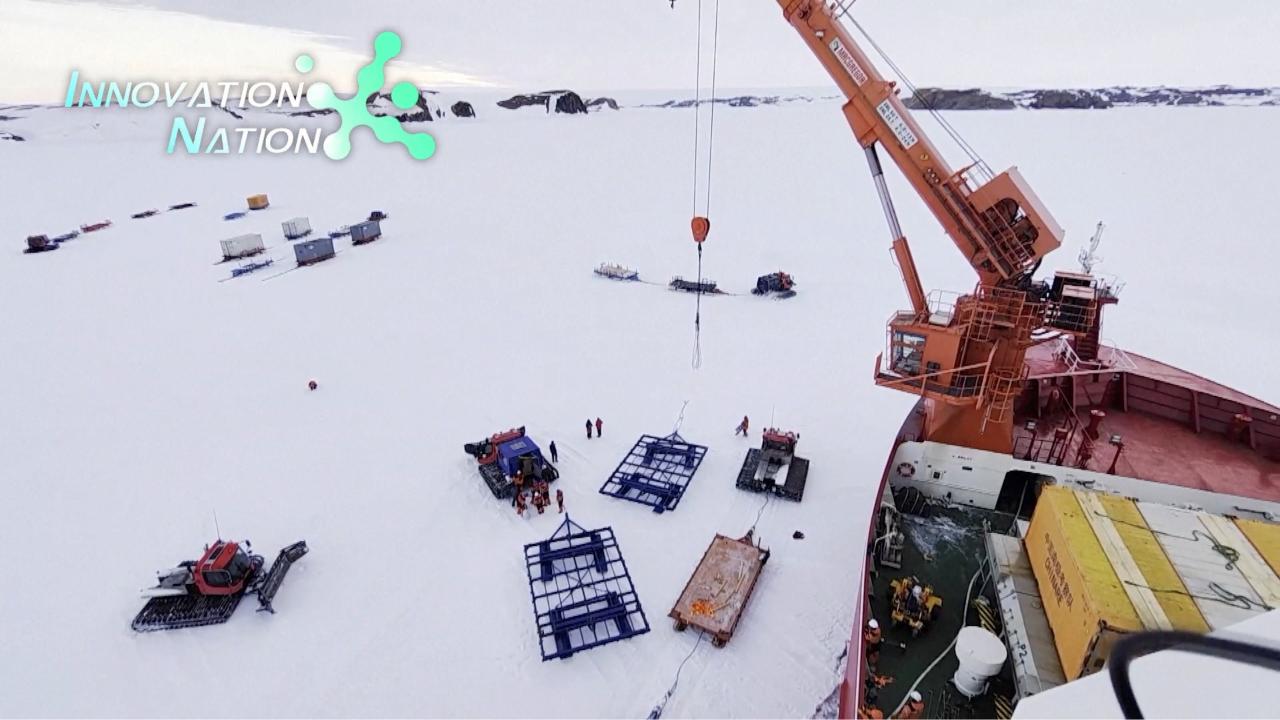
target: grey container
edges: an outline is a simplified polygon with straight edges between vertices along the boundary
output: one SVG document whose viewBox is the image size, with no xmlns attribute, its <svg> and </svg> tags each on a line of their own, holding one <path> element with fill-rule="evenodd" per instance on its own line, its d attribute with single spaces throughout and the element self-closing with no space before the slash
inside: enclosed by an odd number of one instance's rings
<svg viewBox="0 0 1280 720">
<path fill-rule="evenodd" d="M 380 223 L 376 220 L 359 223 L 351 226 L 351 230 L 352 244 L 357 245 L 364 244 L 375 240 L 381 237 Z"/>
<path fill-rule="evenodd" d="M 325 237 L 297 243 L 293 247 L 298 266 L 313 264 L 334 257 L 335 253 L 333 239 Z"/>
</svg>

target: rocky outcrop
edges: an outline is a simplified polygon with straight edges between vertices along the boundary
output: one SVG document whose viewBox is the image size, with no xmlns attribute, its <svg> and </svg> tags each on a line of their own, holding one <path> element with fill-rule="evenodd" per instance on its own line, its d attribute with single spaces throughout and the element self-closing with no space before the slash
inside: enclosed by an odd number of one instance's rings
<svg viewBox="0 0 1280 720">
<path fill-rule="evenodd" d="M 1096 93 L 1086 90 L 1045 90 L 1037 93 L 1028 107 L 1035 109 L 1104 109 L 1112 107 L 1112 102 Z"/>
<path fill-rule="evenodd" d="M 19 142 L 23 142 L 26 140 L 23 137 L 10 132 L 0 132 L 0 140 L 7 140 Z"/>
<path fill-rule="evenodd" d="M 334 109 L 324 108 L 322 109 L 315 109 L 292 111 L 288 113 L 289 116 L 298 117 L 310 117 L 323 116 L 337 113 Z"/>
<path fill-rule="evenodd" d="M 542 106 L 549 114 L 554 107 L 555 113 L 566 114 L 584 114 L 588 112 L 587 105 L 577 93 L 567 90 L 554 90 L 535 93 L 517 95 L 497 102 L 498 106 L 507 109 L 517 109 L 533 106 Z"/>
<path fill-rule="evenodd" d="M 430 97 L 434 92 L 420 90 L 418 99 L 413 109 L 402 109 L 396 106 L 392 101 L 389 93 L 379 93 L 370 97 L 366 103 L 372 115 L 380 117 L 391 116 L 403 123 L 420 122 L 431 122 L 444 116 L 444 112 L 435 107 Z"/>
<path fill-rule="evenodd" d="M 522 95 L 517 95 L 497 102 L 498 107 L 514 110 L 535 105 L 545 107 L 549 113 L 550 103 L 550 95 L 544 94 L 526 94 Z"/>
<path fill-rule="evenodd" d="M 927 108 L 957 110 L 1013 109 L 1018 106 L 1011 99 L 994 96 L 980 89 L 962 89 L 920 88 L 916 94 L 906 99 L 905 103 L 907 107 L 914 110 Z"/>
<path fill-rule="evenodd" d="M 619 106 L 616 100 L 608 97 L 591 98 L 585 102 L 588 110 L 595 111 L 602 109 L 606 107 L 613 110 L 618 110 Z"/>
<path fill-rule="evenodd" d="M 990 91 L 978 89 L 960 89 L 919 88 L 916 95 L 905 100 L 908 108 L 919 109 L 927 105 L 935 109 L 952 110 L 996 109 L 1101 109 L 1130 106 L 1280 106 L 1280 88 L 1238 88 L 1227 86 L 1195 88 L 1114 86 L 1088 89 L 1031 89 L 1007 91 Z"/>
<path fill-rule="evenodd" d="M 465 101 L 457 101 L 451 106 L 450 111 L 455 117 L 470 118 L 475 117 L 475 111 L 473 106 L 469 103 Z"/>
<path fill-rule="evenodd" d="M 573 92 L 567 92 L 556 98 L 555 105 L 555 112 L 563 114 L 586 114 L 588 111 L 587 107 L 582 98 L 577 94 Z"/>
<path fill-rule="evenodd" d="M 700 98 L 696 100 L 697 105 L 720 104 L 735 107 L 751 107 L 797 103 L 810 103 L 816 99 L 829 100 L 838 96 L 822 96 L 817 98 L 806 95 L 779 96 L 775 95 L 768 96 L 740 95 L 738 96 L 711 98 Z M 695 103 L 694 99 L 669 100 L 661 103 L 642 104 L 638 107 L 680 109 L 692 107 Z"/>
</svg>

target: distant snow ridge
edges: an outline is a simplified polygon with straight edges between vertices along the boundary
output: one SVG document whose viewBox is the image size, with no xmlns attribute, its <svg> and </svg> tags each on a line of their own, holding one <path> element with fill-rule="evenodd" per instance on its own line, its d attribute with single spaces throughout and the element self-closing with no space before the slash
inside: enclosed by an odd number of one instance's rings
<svg viewBox="0 0 1280 720">
<path fill-rule="evenodd" d="M 1041 109 L 1102 109 L 1131 106 L 1280 106 L 1280 88 L 1245 88 L 1221 85 L 1199 88 L 1188 88 L 1157 86 L 1117 86 L 1088 89 L 1024 89 L 1012 90 L 919 88 L 916 94 L 905 101 L 909 108 L 920 109 L 927 105 L 938 110 Z"/>
<path fill-rule="evenodd" d="M 732 95 L 734 96 L 712 98 L 704 97 L 696 100 L 692 98 L 682 99 L 672 99 L 664 102 L 638 105 L 641 107 L 682 109 L 692 107 L 696 101 L 697 105 L 722 104 L 734 107 L 757 107 L 763 105 L 776 105 L 794 103 L 810 103 L 816 100 L 837 99 L 836 95 L 813 96 L 809 95 Z"/>
</svg>

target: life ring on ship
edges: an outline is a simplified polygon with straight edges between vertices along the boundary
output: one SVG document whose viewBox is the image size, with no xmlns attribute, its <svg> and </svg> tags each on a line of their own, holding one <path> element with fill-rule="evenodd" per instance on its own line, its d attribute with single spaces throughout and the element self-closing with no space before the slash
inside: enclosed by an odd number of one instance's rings
<svg viewBox="0 0 1280 720">
<path fill-rule="evenodd" d="M 900 476 L 909 478 L 913 476 L 915 472 L 915 466 L 908 462 L 902 462 L 897 467 L 897 472 Z"/>
</svg>

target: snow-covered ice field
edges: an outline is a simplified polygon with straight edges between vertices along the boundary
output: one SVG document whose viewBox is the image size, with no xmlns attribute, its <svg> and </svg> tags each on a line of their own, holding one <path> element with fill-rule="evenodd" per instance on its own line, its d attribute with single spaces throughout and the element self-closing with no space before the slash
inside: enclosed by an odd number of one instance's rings
<svg viewBox="0 0 1280 720">
<path fill-rule="evenodd" d="M 662 696 L 698 635 L 674 632 L 665 616 L 715 532 L 738 536 L 752 525 L 763 499 L 733 487 L 743 455 L 769 420 L 801 433 L 799 452 L 813 462 L 803 503 L 769 502 L 757 531 L 774 552 L 734 639 L 724 650 L 703 642 L 685 668 L 665 716 L 809 716 L 837 682 L 874 494 L 889 446 L 913 398 L 873 387 L 870 376 L 890 312 L 906 304 L 865 162 L 834 101 L 717 111 L 715 175 L 704 274 L 743 294 L 758 275 L 784 268 L 797 278 L 800 295 L 783 303 L 745 295 L 703 298 L 701 370 L 691 369 L 694 298 L 650 285 L 606 282 L 590 272 L 602 260 L 628 264 L 656 283 L 697 273 L 690 234 L 691 112 L 631 109 L 576 118 L 482 108 L 479 120 L 433 123 L 440 153 L 423 164 L 359 135 L 351 159 L 163 156 L 165 112 L 6 111 L 26 118 L 0 124 L 28 142 L 0 142 L 0 569 L 0 716 L 644 716 Z M 1279 111 L 1263 108 L 958 113 L 951 118 L 997 171 L 1016 162 L 1068 232 L 1068 243 L 1045 266 L 1071 268 L 1099 218 L 1107 222 L 1102 269 L 1128 281 L 1103 335 L 1126 348 L 1205 375 L 1274 402 L 1279 396 L 1274 279 L 1280 214 L 1267 161 L 1280 155 Z M 584 527 L 613 526 L 653 630 L 645 635 L 544 664 L 539 657 L 521 547 L 554 531 L 558 514 L 521 518 L 487 492 L 462 444 L 522 423 L 540 444 L 557 441 L 567 510 Z M 140 635 L 128 627 L 156 570 L 195 556 L 215 535 L 214 510 L 225 538 L 247 538 L 270 560 L 281 546 L 305 537 L 312 550 L 290 573 L 268 617 L 247 601 L 227 625 Z M 596 491 L 640 433 L 670 433 L 686 400 L 682 435 L 712 448 L 677 511 L 660 515 Z M 888 174 L 926 286 L 967 290 L 973 274 L 893 169 Z M 344 237 L 334 260 L 263 281 L 293 263 L 279 223 L 303 214 L 319 232 L 356 221 L 377 207 L 389 213 L 382 241 L 354 249 Z M 261 231 L 277 266 L 224 283 L 217 240 Z M 57 234 L 105 216 L 116 225 L 39 256 L 20 253 L 28 233 Z M 271 209 L 231 223 L 220 219 L 254 192 L 270 193 Z M 199 207 L 136 221 L 128 214 L 187 201 Z M 587 441 L 582 421 L 601 416 L 605 437 Z M 734 438 L 733 426 L 749 413 L 753 437 Z"/>
</svg>

